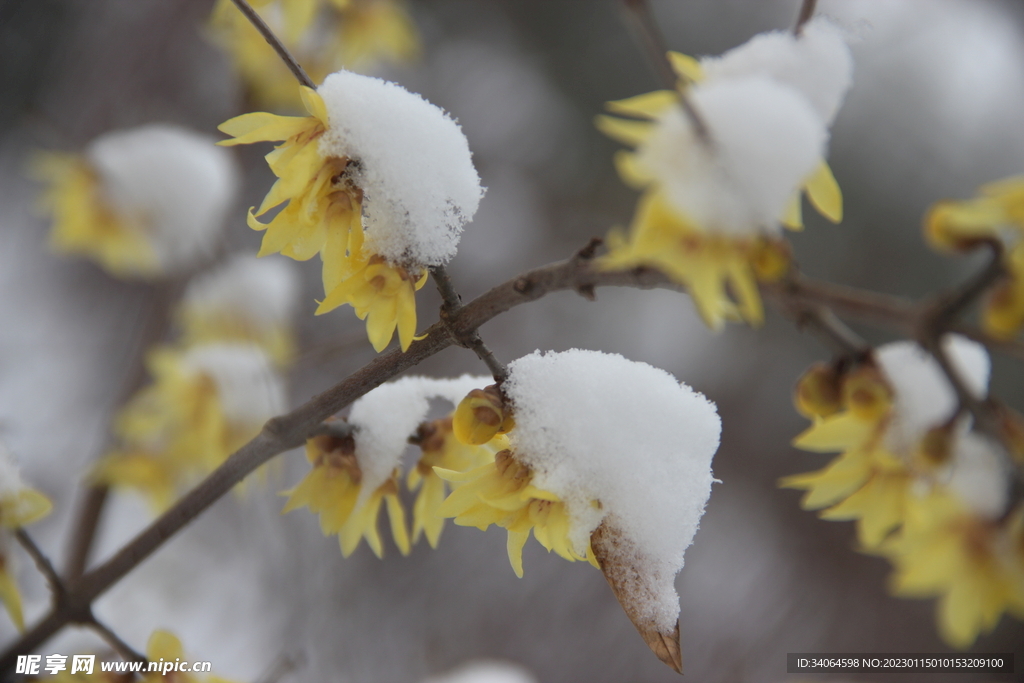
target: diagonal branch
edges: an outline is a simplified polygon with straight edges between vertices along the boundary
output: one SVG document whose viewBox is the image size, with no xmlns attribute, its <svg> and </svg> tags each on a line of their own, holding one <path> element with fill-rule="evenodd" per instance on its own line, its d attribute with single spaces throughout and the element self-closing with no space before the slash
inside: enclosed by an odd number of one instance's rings
<svg viewBox="0 0 1024 683">
<path fill-rule="evenodd" d="M 452 316 L 456 315 L 462 307 L 461 297 L 455 289 L 449 274 L 444 266 L 435 266 L 430 268 L 431 275 L 443 300 L 440 319 L 446 324 L 450 323 Z M 455 331 L 451 330 L 460 345 L 470 349 L 486 364 L 497 384 L 502 384 L 507 377 L 507 369 L 494 355 L 483 341 L 478 331 L 474 329 L 466 335 L 459 337 Z"/>
<path fill-rule="evenodd" d="M 260 33 L 267 43 L 271 46 L 301 84 L 315 90 L 315 84 L 295 58 L 259 15 L 246 0 L 231 0 Z"/>
<path fill-rule="evenodd" d="M 793 31 L 794 35 L 800 36 L 805 25 L 814 15 L 817 3 L 817 0 L 803 0 L 801 6 Z"/>
</svg>

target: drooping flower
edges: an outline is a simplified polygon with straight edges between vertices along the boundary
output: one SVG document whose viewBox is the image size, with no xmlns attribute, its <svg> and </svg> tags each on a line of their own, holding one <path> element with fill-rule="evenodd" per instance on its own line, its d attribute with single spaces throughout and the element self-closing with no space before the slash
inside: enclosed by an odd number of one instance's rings
<svg viewBox="0 0 1024 683">
<path fill-rule="evenodd" d="M 802 228 L 800 190 L 805 191 L 814 206 L 831 221 L 839 222 L 842 212 L 841 193 L 823 156 L 828 128 L 850 83 L 852 61 L 841 35 L 829 24 L 815 20 L 798 38 L 783 32 L 763 34 L 720 57 L 698 61 L 677 53 L 669 54 L 680 85 L 706 129 L 702 135 L 680 102 L 680 94 L 665 89 L 608 104 L 611 113 L 628 118 L 598 117 L 598 127 L 609 136 L 636 148 L 633 152 L 620 151 L 614 160 L 624 182 L 644 192 L 628 235 L 612 234 L 603 267 L 616 270 L 644 266 L 657 268 L 688 289 L 706 324 L 718 330 L 726 320 L 742 319 L 756 325 L 764 318 L 756 281 L 780 279 L 788 268 L 788 251 L 779 236 L 779 223 L 794 230 Z"/>
<path fill-rule="evenodd" d="M 401 0 L 263 0 L 251 3 L 304 67 L 315 82 L 320 82 L 328 74 L 341 68 L 362 72 L 372 71 L 381 62 L 403 62 L 415 57 L 419 50 L 416 30 Z M 242 79 L 251 90 L 258 102 L 267 106 L 296 108 L 301 106 L 292 75 L 259 33 L 229 0 L 217 0 L 210 22 L 214 38 L 230 55 Z"/>
<path fill-rule="evenodd" d="M 265 232 L 260 256 L 278 252 L 301 261 L 321 254 L 325 298 L 317 312 L 324 313 L 343 304 L 351 304 L 360 318 L 366 319 L 372 344 L 380 352 L 397 329 L 403 351 L 412 343 L 416 325 L 414 292 L 424 285 L 427 267 L 445 263 L 454 255 L 463 224 L 473 217 L 482 193 L 466 140 L 457 125 L 441 110 L 395 84 L 342 71 L 329 76 L 317 91 L 302 87 L 303 99 L 310 117 L 284 117 L 263 113 L 244 114 L 223 124 L 220 129 L 234 138 L 220 143 L 230 145 L 267 141 L 285 141 L 266 157 L 278 179 L 257 211 L 250 212 L 249 225 Z M 288 202 L 267 224 L 257 219 Z"/>
<path fill-rule="evenodd" d="M 54 220 L 49 242 L 55 251 L 88 257 L 117 277 L 150 279 L 193 268 L 210 255 L 219 239 L 227 211 L 234 199 L 238 175 L 229 155 L 217 149 L 209 138 L 170 125 L 154 124 L 134 129 L 108 133 L 91 142 L 82 154 L 38 153 L 33 161 L 32 174 L 48 185 L 39 204 Z"/>
<path fill-rule="evenodd" d="M 112 485 L 137 489 L 148 497 L 155 509 L 161 510 L 169 504 L 174 493 L 215 469 L 232 453 L 258 434 L 266 420 L 283 411 L 285 401 L 282 382 L 264 351 L 252 343 L 209 343 L 182 349 L 163 347 L 150 352 L 146 362 L 154 382 L 136 394 L 116 417 L 114 430 L 122 445 L 98 462 L 93 474 L 96 480 Z"/>
<path fill-rule="evenodd" d="M 807 490 L 801 505 L 806 509 L 824 509 L 820 516 L 832 520 L 857 520 L 858 541 L 866 548 L 875 548 L 904 521 L 907 504 L 915 487 L 957 484 L 973 467 L 987 468 L 991 475 L 983 484 L 984 493 L 970 495 L 977 505 L 1005 505 L 1004 475 L 996 467 L 1000 456 L 968 431 L 971 422 L 957 410 L 956 396 L 934 361 L 912 342 L 888 344 L 876 350 L 874 359 L 849 372 L 831 375 L 836 389 L 826 389 L 829 374 L 816 366 L 798 386 L 798 406 L 813 416 L 814 424 L 793 442 L 797 447 L 808 451 L 842 453 L 821 470 L 782 478 L 781 486 Z M 988 358 L 981 346 L 960 337 L 949 336 L 942 343 L 978 395 L 983 397 L 988 379 Z M 838 393 L 840 400 L 813 398 Z M 822 415 L 821 405 L 835 412 Z"/>
<path fill-rule="evenodd" d="M 1002 245 L 1003 253 L 1002 259 L 1006 274 L 987 300 L 982 312 L 982 325 L 986 332 L 999 339 L 1009 339 L 1016 335 L 1024 324 L 1024 176 L 1016 176 L 991 183 L 981 187 L 976 198 L 963 201 L 941 201 L 932 206 L 924 220 L 925 234 L 930 244 L 942 252 L 966 252 L 985 242 L 995 242 Z"/>
<path fill-rule="evenodd" d="M 46 496 L 25 484 L 12 455 L 4 443 L 0 441 L 0 599 L 12 621 L 19 630 L 24 630 L 24 625 L 21 598 L 15 578 L 14 560 L 9 551 L 9 532 L 35 522 L 49 514 L 53 505 Z"/>
<path fill-rule="evenodd" d="M 952 492 L 937 491 L 926 496 L 913 498 L 908 506 L 905 522 L 900 532 L 880 546 L 877 553 L 888 558 L 895 565 L 891 583 L 893 595 L 910 598 L 938 597 L 937 621 L 942 638 L 953 647 L 964 649 L 973 644 L 978 635 L 992 631 L 1005 611 L 1024 621 L 1024 507 L 1020 506 L 1004 520 L 996 520 L 976 514 Z"/>
<path fill-rule="evenodd" d="M 257 260 L 247 255 L 237 254 L 215 270 L 201 274 L 189 282 L 177 313 L 181 329 L 181 345 L 190 346 L 213 342 L 249 342 L 258 345 L 280 366 L 287 365 L 294 353 L 294 342 L 290 322 L 298 292 L 297 275 L 289 263 L 280 259 Z"/>
<path fill-rule="evenodd" d="M 461 473 L 493 461 L 494 455 L 490 449 L 475 445 L 464 444 L 455 436 L 452 417 L 422 423 L 413 440 L 421 449 L 422 454 L 416 465 L 409 470 L 407 481 L 409 489 L 418 493 L 413 507 L 412 543 L 416 543 L 421 535 L 425 535 L 432 548 L 436 548 L 444 525 L 444 517 L 438 513 L 447 493 L 446 481 L 435 471 L 435 467 L 452 472 Z"/>
<path fill-rule="evenodd" d="M 362 487 L 363 477 L 356 455 L 356 445 L 353 436 L 320 435 L 307 440 L 306 455 L 313 468 L 296 487 L 284 493 L 289 496 L 283 513 L 304 507 L 319 515 L 321 529 L 325 535 L 337 534 L 343 555 L 347 557 L 354 551 L 361 539 L 365 538 L 372 551 L 379 557 L 383 557 L 383 548 L 377 528 L 377 520 L 382 502 L 386 504 L 394 542 L 403 555 L 410 553 L 410 545 L 403 507 L 398 496 L 398 475 L 397 471 L 367 494 Z"/>
<path fill-rule="evenodd" d="M 490 463 L 461 474 L 437 468 L 438 475 L 457 485 L 441 507 L 440 514 L 454 517 L 457 524 L 486 528 L 493 523 L 507 529 L 509 559 L 517 575 L 522 575 L 522 548 L 531 533 L 546 548 L 569 560 L 586 560 L 601 569 L 619 601 L 648 645 L 666 663 L 679 671 L 681 662 L 678 640 L 678 599 L 673 584 L 708 497 L 712 480 L 709 463 L 717 447 L 720 423 L 713 405 L 663 371 L 616 356 L 574 349 L 565 353 L 533 354 L 509 364 L 509 374 L 495 402 L 485 391 L 459 405 L 466 424 L 458 432 L 475 441 L 508 422 L 512 429 L 494 440 L 509 445 Z"/>
</svg>

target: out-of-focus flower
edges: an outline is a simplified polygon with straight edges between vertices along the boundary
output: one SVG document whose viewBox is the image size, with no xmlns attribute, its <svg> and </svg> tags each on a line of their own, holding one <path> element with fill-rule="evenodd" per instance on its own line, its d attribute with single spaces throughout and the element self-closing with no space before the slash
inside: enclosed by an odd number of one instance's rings
<svg viewBox="0 0 1024 683">
<path fill-rule="evenodd" d="M 475 442 L 507 422 L 514 427 L 491 442 L 509 444 L 492 463 L 461 473 L 435 468 L 439 476 L 456 485 L 438 512 L 460 524 L 485 529 L 493 523 L 508 530 L 508 556 L 516 574 L 522 577 L 522 549 L 531 532 L 544 547 L 570 561 L 584 560 L 601 569 L 626 613 L 657 656 L 677 671 L 682 667 L 678 638 L 678 599 L 673 584 L 708 497 L 712 480 L 709 463 L 718 445 L 720 423 L 713 405 L 663 371 L 616 356 L 574 349 L 565 353 L 533 354 L 512 362 L 500 392 L 477 392 L 459 405 L 467 424 L 456 432 Z"/>
<path fill-rule="evenodd" d="M 265 232 L 260 256 L 278 252 L 301 261 L 321 254 L 325 299 L 316 313 L 323 313 L 345 304 L 352 305 L 360 319 L 366 319 L 371 342 L 378 351 L 384 349 L 397 329 L 403 351 L 413 342 L 416 324 L 414 292 L 424 284 L 428 266 L 445 264 L 455 253 L 463 224 L 474 216 L 482 192 L 466 141 L 458 126 L 441 110 L 393 83 L 341 71 L 328 77 L 319 90 L 301 89 L 309 117 L 283 117 L 265 113 L 244 114 L 221 125 L 221 130 L 234 137 L 219 144 L 231 145 L 267 141 L 285 141 L 266 157 L 278 179 L 257 211 L 250 212 L 249 225 Z M 287 202 L 268 224 L 257 219 Z"/>
<path fill-rule="evenodd" d="M 985 242 L 1001 243 L 1003 250 L 1003 264 L 1007 272 L 1006 276 L 989 297 L 982 312 L 982 325 L 986 332 L 999 339 L 1009 339 L 1016 335 L 1024 324 L 1024 175 L 1005 179 L 982 186 L 974 199 L 962 201 L 941 201 L 932 206 L 926 215 L 924 223 L 926 237 L 932 246 L 942 251 L 953 252 L 968 251 Z"/>
<path fill-rule="evenodd" d="M 1020 507 L 1006 519 L 999 521 L 980 516 L 950 492 L 934 492 L 929 495 L 911 499 L 901 531 L 883 544 L 877 552 L 892 561 L 895 568 L 891 583 L 893 593 L 901 597 L 914 598 L 938 597 L 937 618 L 940 634 L 951 646 L 962 649 L 969 647 L 979 635 L 993 630 L 1004 611 L 1024 620 L 1024 507 Z"/>
<path fill-rule="evenodd" d="M 210 343 L 183 349 L 159 348 L 150 352 L 146 361 L 154 382 L 136 394 L 122 410 L 115 421 L 115 431 L 121 442 L 121 447 L 100 460 L 93 475 L 96 480 L 115 486 L 135 488 L 147 495 L 156 510 L 162 510 L 171 500 L 173 493 L 216 468 L 231 454 L 256 435 L 268 419 L 283 411 L 285 402 L 282 383 L 265 352 L 255 344 L 233 343 Z"/>
<path fill-rule="evenodd" d="M 779 224 L 801 229 L 800 190 L 804 189 L 814 207 L 835 223 L 842 218 L 842 195 L 824 159 L 827 130 L 850 83 L 852 64 L 848 49 L 835 27 L 816 20 L 799 36 L 779 32 L 763 34 L 718 58 L 707 58 L 701 62 L 677 53 L 669 54 L 683 93 L 659 91 L 608 104 L 611 113 L 630 118 L 598 117 L 598 127 L 609 136 L 636 148 L 634 152 L 618 152 L 615 163 L 624 182 L 644 192 L 628 235 L 613 233 L 609 240 L 610 253 L 603 261 L 603 267 L 616 270 L 644 266 L 655 267 L 688 288 L 703 319 L 718 330 L 726 320 L 742 319 L 756 325 L 764 319 L 756 280 L 779 280 L 788 269 L 788 251 L 779 237 Z M 686 96 L 706 130 L 701 133 L 679 99 Z"/>
<path fill-rule="evenodd" d="M 213 342 L 249 342 L 259 345 L 280 367 L 288 364 L 294 353 L 294 341 L 290 323 L 298 292 L 297 275 L 289 262 L 279 259 L 257 260 L 247 255 L 237 254 L 215 270 L 198 275 L 189 284 L 177 313 L 182 331 L 181 344 L 191 346 Z"/>
<path fill-rule="evenodd" d="M 251 3 L 304 67 L 315 82 L 320 82 L 328 74 L 342 68 L 361 72 L 372 71 L 379 63 L 408 61 L 420 52 L 416 30 L 401 0 L 263 0 Z M 230 55 L 241 77 L 260 104 L 271 107 L 301 107 L 293 75 L 259 33 L 229 0 L 218 0 L 211 17 L 212 36 Z"/>
<path fill-rule="evenodd" d="M 434 468 L 461 473 L 483 465 L 494 459 L 493 452 L 487 448 L 462 443 L 454 434 L 451 416 L 422 424 L 413 440 L 420 448 L 422 453 L 416 465 L 410 469 L 407 480 L 410 491 L 418 491 L 413 508 L 412 542 L 416 544 L 421 534 L 425 535 L 432 548 L 436 548 L 444 525 L 444 518 L 438 513 L 446 495 L 446 483 Z"/>
<path fill-rule="evenodd" d="M 19 630 L 24 630 L 24 625 L 21 598 L 15 578 L 13 558 L 9 552 L 9 531 L 23 527 L 44 517 L 51 511 L 52 505 L 48 498 L 38 491 L 25 485 L 12 455 L 4 443 L 0 441 L 0 599 L 12 621 Z"/>
<path fill-rule="evenodd" d="M 352 436 L 320 435 L 306 441 L 306 456 L 313 468 L 296 487 L 285 493 L 288 497 L 283 513 L 304 507 L 319 515 L 321 529 L 325 535 L 337 534 L 343 555 L 348 558 L 364 537 L 372 551 L 379 557 L 383 557 L 383 548 L 377 528 L 377 520 L 382 502 L 386 504 L 394 542 L 403 555 L 410 553 L 410 545 L 403 507 L 398 496 L 398 471 L 368 493 L 362 490 L 363 473 L 356 457 L 356 443 Z"/>
<path fill-rule="evenodd" d="M 227 680 L 215 675 L 196 676 L 190 669 L 195 663 L 186 657 L 183 647 L 179 639 L 171 632 L 164 630 L 156 630 L 151 635 L 147 643 L 146 652 L 146 659 L 151 663 L 159 663 L 161 667 L 160 671 L 148 671 L 142 674 L 142 683 L 232 683 Z"/>
<path fill-rule="evenodd" d="M 117 277 L 150 279 L 194 268 L 212 253 L 221 236 L 225 215 L 234 199 L 238 176 L 229 154 L 217 149 L 211 139 L 171 125 L 153 124 L 129 130 L 108 133 L 91 142 L 82 154 L 38 153 L 33 160 L 32 173 L 48 185 L 40 200 L 41 208 L 54 218 L 49 242 L 55 251 L 88 257 Z"/>
</svg>

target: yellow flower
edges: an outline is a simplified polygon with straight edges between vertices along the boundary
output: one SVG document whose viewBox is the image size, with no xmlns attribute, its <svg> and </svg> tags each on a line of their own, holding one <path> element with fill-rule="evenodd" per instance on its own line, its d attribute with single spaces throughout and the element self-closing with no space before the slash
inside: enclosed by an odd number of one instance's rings
<svg viewBox="0 0 1024 683">
<path fill-rule="evenodd" d="M 493 459 L 492 451 L 483 447 L 463 444 L 454 434 L 452 421 L 451 417 L 422 424 L 414 440 L 421 448 L 422 454 L 416 466 L 410 470 L 407 480 L 408 487 L 412 491 L 419 489 L 413 508 L 413 543 L 417 542 L 421 534 L 425 534 L 430 546 L 436 549 L 444 524 L 444 518 L 437 513 L 446 496 L 446 482 L 435 472 L 434 466 L 450 471 L 462 472 L 482 465 Z"/>
<path fill-rule="evenodd" d="M 278 34 L 315 82 L 319 82 L 328 74 L 341 68 L 357 70 L 370 69 L 383 61 L 406 61 L 416 56 L 419 48 L 415 27 L 400 0 L 263 0 L 251 3 Z M 294 108 L 300 106 L 294 87 L 294 77 L 258 32 L 229 0 L 218 0 L 211 17 L 211 26 L 215 38 L 230 55 L 242 78 L 260 103 L 273 107 L 284 106 Z"/>
<path fill-rule="evenodd" d="M 1008 275 L 996 288 L 986 303 L 982 313 L 982 325 L 986 332 L 999 339 L 1009 339 L 1016 335 L 1024 323 L 1024 176 L 1016 176 L 982 186 L 976 198 L 970 200 L 938 202 L 930 208 L 924 219 L 924 229 L 927 240 L 937 250 L 949 252 L 969 251 L 982 242 L 995 241 L 1004 245 L 1003 262 Z"/>
<path fill-rule="evenodd" d="M 591 547 L 581 553 L 577 552 L 569 538 L 570 518 L 565 506 L 557 495 L 532 485 L 533 474 L 530 469 L 517 461 L 511 451 L 506 449 L 499 452 L 493 462 L 463 473 L 435 467 L 435 472 L 444 480 L 458 485 L 441 505 L 437 513 L 443 517 L 453 517 L 456 524 L 463 526 L 473 526 L 483 530 L 494 524 L 506 529 L 508 534 L 507 549 L 512 568 L 518 577 L 523 577 L 522 550 L 532 530 L 535 538 L 547 549 L 570 561 L 584 560 L 600 569 Z"/>
<path fill-rule="evenodd" d="M 332 288 L 315 312 L 319 315 L 345 304 L 351 305 L 359 319 L 366 320 L 368 337 L 375 350 L 379 352 L 387 348 L 397 328 L 401 348 L 404 352 L 416 337 L 416 313 L 415 292 L 424 286 L 428 273 L 425 269 L 419 273 L 411 273 L 405 267 L 389 265 L 381 256 L 375 255 L 368 259 L 356 258 L 352 259 L 352 271 Z"/>
<path fill-rule="evenodd" d="M 896 567 L 891 583 L 892 592 L 897 596 L 913 598 L 939 597 L 937 613 L 940 634 L 951 646 L 961 649 L 969 647 L 981 633 L 991 632 L 1005 610 L 1018 618 L 1024 618 L 1024 506 L 1001 523 L 981 518 L 971 513 L 949 492 L 937 491 L 927 496 L 911 499 L 902 531 L 881 546 L 877 553 L 888 558 Z"/>
<path fill-rule="evenodd" d="M 190 666 L 195 663 L 191 660 L 186 658 L 183 647 L 179 639 L 169 631 L 163 630 L 156 630 L 151 635 L 147 643 L 146 652 L 146 658 L 149 663 L 170 664 L 182 662 Z M 214 675 L 208 675 L 201 678 L 190 672 L 171 670 L 166 673 L 158 672 L 147 672 L 142 675 L 142 683 L 199 683 L 204 680 L 208 683 L 229 683 L 229 681 Z"/>
<path fill-rule="evenodd" d="M 608 239 L 609 253 L 599 261 L 601 267 L 608 270 L 623 270 L 643 266 L 655 268 L 688 289 L 698 311 L 708 326 L 716 330 L 721 329 L 725 321 L 745 320 L 754 325 L 762 324 L 764 313 L 758 290 L 754 258 L 756 252 L 775 249 L 765 237 L 741 238 L 718 235 L 705 232 L 670 207 L 662 194 L 652 190 L 641 197 L 628 238 L 613 232 Z M 776 277 L 785 271 L 775 270 Z"/>
<path fill-rule="evenodd" d="M 361 497 L 362 474 L 355 455 L 355 442 L 352 436 L 320 435 L 307 440 L 306 455 L 313 468 L 296 487 L 283 493 L 289 497 L 282 513 L 305 507 L 318 516 L 323 535 L 338 534 L 343 555 L 348 558 L 364 537 L 373 552 L 380 558 L 384 553 L 377 527 L 377 519 L 382 502 L 386 504 L 394 541 L 400 552 L 406 556 L 411 550 L 403 509 L 398 494 L 398 471 L 376 489 Z"/>
<path fill-rule="evenodd" d="M 157 256 L 142 226 L 132 217 L 116 211 L 104 195 L 100 179 L 95 169 L 83 158 L 74 154 L 40 153 L 33 160 L 32 171 L 35 178 L 46 183 L 48 187 L 40 199 L 40 208 L 53 217 L 53 227 L 50 236 L 50 247 L 60 253 L 90 257 L 99 263 L 104 269 L 118 277 L 153 276 L 161 272 Z"/>
<path fill-rule="evenodd" d="M 511 412 L 504 404 L 504 400 L 496 384 L 482 389 L 474 389 L 459 403 L 453 415 L 453 431 L 457 439 L 466 445 L 481 445 L 490 442 L 496 435 L 508 433 L 514 426 L 514 419 Z"/>
<path fill-rule="evenodd" d="M 93 471 L 94 480 L 114 486 L 137 489 L 146 496 L 156 510 L 162 510 L 172 501 L 173 493 L 212 471 L 259 432 L 264 422 L 283 408 L 282 388 L 264 353 L 256 346 L 244 344 L 207 344 L 189 349 L 157 348 L 147 355 L 147 367 L 154 381 L 131 398 L 115 419 L 114 431 L 123 445 L 100 460 Z"/>
<path fill-rule="evenodd" d="M 249 226 L 257 230 L 266 230 L 259 256 L 278 252 L 298 260 L 307 260 L 319 252 L 323 265 L 323 283 L 326 297 L 317 310 L 320 315 L 346 303 L 352 305 L 358 317 L 366 320 L 369 339 L 378 352 L 386 348 L 397 328 L 402 349 L 406 350 L 415 338 L 416 316 L 414 292 L 425 284 L 427 271 L 389 263 L 384 258 L 363 249 L 362 192 L 346 174 L 353 160 L 321 156 L 318 142 L 328 128 L 328 116 L 322 99 L 314 90 L 302 87 L 303 100 L 311 117 L 286 117 L 263 113 L 246 114 L 227 121 L 219 128 L 235 138 L 219 144 L 231 145 L 280 140 L 285 141 L 266 157 L 278 179 L 257 211 L 249 213 Z M 266 225 L 256 219 L 285 202 L 286 206 Z"/>
</svg>

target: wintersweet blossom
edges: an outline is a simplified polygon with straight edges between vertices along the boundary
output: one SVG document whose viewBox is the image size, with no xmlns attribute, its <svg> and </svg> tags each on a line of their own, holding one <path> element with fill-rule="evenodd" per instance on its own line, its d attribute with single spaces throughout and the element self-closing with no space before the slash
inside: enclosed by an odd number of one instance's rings
<svg viewBox="0 0 1024 683">
<path fill-rule="evenodd" d="M 393 83 L 341 71 L 327 77 L 319 90 L 300 89 L 309 117 L 285 117 L 264 113 L 245 114 L 222 124 L 221 130 L 234 137 L 219 144 L 232 145 L 268 141 L 284 141 L 266 157 L 277 180 L 259 208 L 249 214 L 250 228 L 266 231 L 259 256 L 278 252 L 300 261 L 321 255 L 325 298 L 316 313 L 324 313 L 344 304 L 352 305 L 360 319 L 366 319 L 371 342 L 379 352 L 388 344 L 397 329 L 403 351 L 412 343 L 416 329 L 415 291 L 424 285 L 428 266 L 441 265 L 454 256 L 463 224 L 473 217 L 482 193 L 465 138 L 455 122 L 438 108 Z M 266 224 L 258 220 L 283 204 L 283 208 Z"/>
<path fill-rule="evenodd" d="M 1024 546 L 1021 537 L 1020 511 L 1007 514 L 1009 491 L 1005 453 L 1002 446 L 971 430 L 970 418 L 958 408 L 957 397 L 936 362 L 914 343 L 902 342 L 879 347 L 872 358 L 856 368 L 814 367 L 798 383 L 797 409 L 814 420 L 814 425 L 795 440 L 795 445 L 806 450 L 842 453 L 822 470 L 783 478 L 780 485 L 807 491 L 802 502 L 804 509 L 824 509 L 820 516 L 832 520 L 856 520 L 859 541 L 865 550 L 885 556 L 894 564 L 893 593 L 907 597 L 939 596 L 939 631 L 952 646 L 967 647 L 979 633 L 991 630 L 1004 610 L 1020 612 L 1024 590 Z M 955 368 L 978 399 L 985 397 L 990 360 L 981 345 L 950 335 L 941 342 Z"/>
<path fill-rule="evenodd" d="M 492 462 L 461 474 L 436 468 L 438 474 L 457 486 L 441 506 L 440 514 L 455 517 L 455 523 L 486 528 L 493 523 L 507 530 L 509 559 L 516 574 L 522 576 L 522 548 L 531 533 L 546 548 L 569 560 L 586 560 L 603 571 L 624 609 L 650 647 L 670 666 L 681 668 L 678 641 L 678 599 L 672 582 L 683 563 L 683 552 L 692 540 L 711 487 L 710 461 L 718 445 L 720 423 L 713 404 L 661 370 L 614 355 L 575 350 L 562 353 L 532 354 L 509 364 L 509 375 L 493 402 L 459 404 L 467 424 L 457 432 L 475 437 L 506 422 L 514 427 L 494 439 L 507 446 Z"/>
<path fill-rule="evenodd" d="M 211 139 L 172 125 L 153 124 L 133 129 L 108 133 L 92 141 L 81 154 L 38 153 L 33 161 L 33 174 L 48 185 L 39 204 L 54 219 L 49 244 L 58 252 L 88 257 L 119 278 L 153 278 L 193 268 L 212 253 L 220 238 L 226 214 L 234 199 L 238 175 L 229 155 L 215 147 Z"/>
<path fill-rule="evenodd" d="M 999 339 L 1007 339 L 1016 335 L 1024 324 L 1024 176 L 1017 176 L 990 183 L 981 187 L 976 198 L 963 201 L 941 201 L 932 206 L 924 219 L 925 233 L 930 244 L 940 250 L 950 252 L 968 251 L 983 242 L 989 241 L 1001 244 L 1006 275 L 986 302 L 982 314 L 982 324 L 985 331 Z"/>
<path fill-rule="evenodd" d="M 779 32 L 763 34 L 719 57 L 698 60 L 673 52 L 669 58 L 680 80 L 680 92 L 658 91 L 607 104 L 612 116 L 598 117 L 597 126 L 610 137 L 636 148 L 633 152 L 620 151 L 614 159 L 624 182 L 644 192 L 628 234 L 612 234 L 604 268 L 619 269 L 647 266 L 660 269 L 689 290 L 703 319 L 718 330 L 726 320 L 742 319 L 758 325 L 764 317 L 755 281 L 779 279 L 787 270 L 788 252 L 778 236 L 780 223 L 792 229 L 802 229 L 800 190 L 825 217 L 837 223 L 842 215 L 841 192 L 824 158 L 827 132 L 851 80 L 852 60 L 839 31 L 820 19 L 810 23 L 800 36 Z M 679 100 L 686 96 L 706 130 L 702 136 Z"/>
<path fill-rule="evenodd" d="M 181 641 L 172 632 L 165 630 L 155 630 L 150 636 L 146 648 L 146 659 L 150 662 L 163 662 L 173 664 L 180 662 L 186 662 L 191 666 L 194 661 L 186 656 Z M 168 670 L 168 673 L 158 672 L 144 672 L 141 679 L 143 683 L 232 683 L 218 676 L 212 675 L 197 676 L 191 672 Z"/>
<path fill-rule="evenodd" d="M 175 492 L 216 468 L 231 454 L 255 436 L 267 420 L 283 411 L 285 402 L 283 384 L 265 352 L 255 344 L 218 342 L 201 344 L 183 349 L 168 347 L 157 348 L 147 355 L 147 366 L 154 382 L 136 394 L 120 412 L 115 421 L 115 431 L 121 445 L 101 460 L 94 471 L 95 479 L 112 485 L 137 489 L 148 497 L 155 509 L 161 510 L 170 503 Z"/>
<path fill-rule="evenodd" d="M 420 50 L 416 30 L 402 0 L 262 0 L 251 3 L 317 83 L 340 67 L 365 73 L 383 62 L 403 62 L 415 57 Z M 229 0 L 217 0 L 210 21 L 214 39 L 229 53 L 241 77 L 261 104 L 272 107 L 301 107 L 293 76 L 259 33 Z"/>
<path fill-rule="evenodd" d="M 46 496 L 25 484 L 13 456 L 4 444 L 0 441 L 0 599 L 12 621 L 19 630 L 23 630 L 24 626 L 21 598 L 15 578 L 15 570 L 13 557 L 9 552 L 9 532 L 32 523 L 46 516 L 52 510 L 52 504 Z"/>
</svg>

